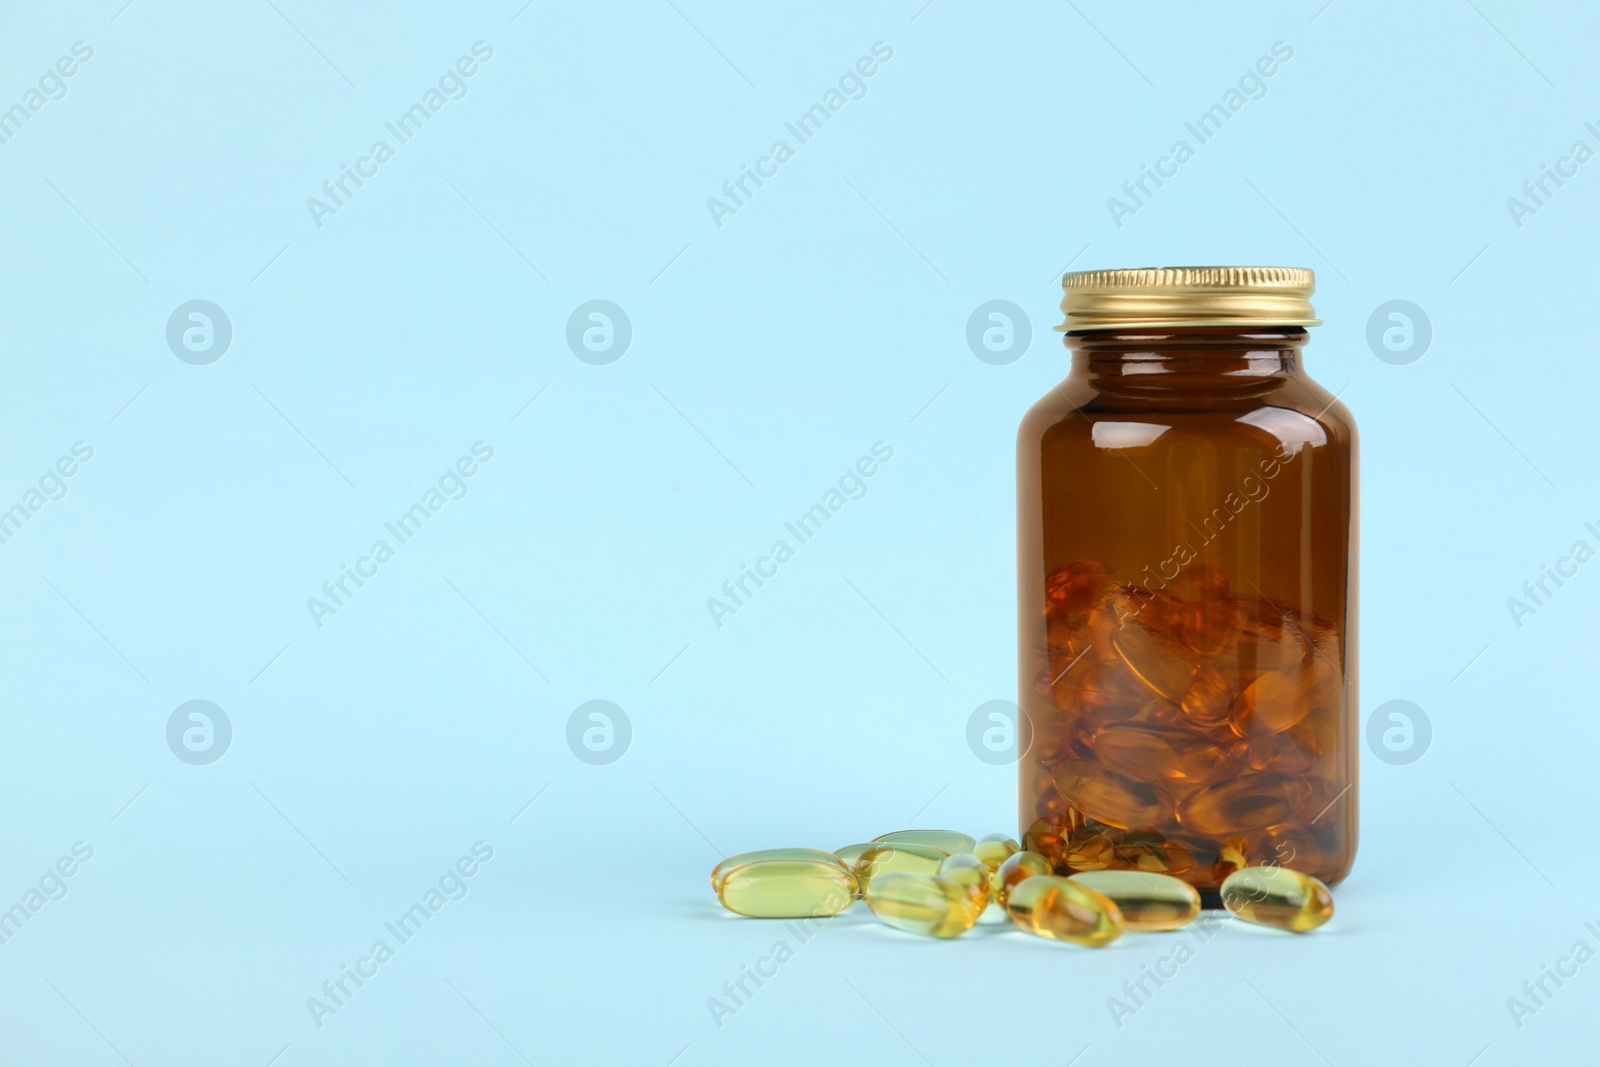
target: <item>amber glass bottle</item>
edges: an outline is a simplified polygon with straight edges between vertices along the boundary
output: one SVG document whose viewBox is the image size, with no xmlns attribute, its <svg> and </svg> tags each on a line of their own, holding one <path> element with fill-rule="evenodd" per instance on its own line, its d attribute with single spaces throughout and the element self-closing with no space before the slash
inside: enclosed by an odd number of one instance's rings
<svg viewBox="0 0 1600 1067">
<path fill-rule="evenodd" d="M 1018 437 L 1020 703 L 1033 730 L 1020 764 L 1020 814 L 1025 846 L 1044 854 L 1061 872 L 1124 868 L 1165 871 L 1187 879 L 1211 899 L 1221 880 L 1240 866 L 1278 863 L 1334 883 L 1349 873 L 1357 843 L 1356 579 L 1357 449 L 1354 422 L 1336 398 L 1305 375 L 1301 354 L 1313 316 L 1311 271 L 1285 268 L 1214 267 L 1082 272 L 1065 276 L 1063 310 L 1072 372 L 1025 415 Z"/>
</svg>

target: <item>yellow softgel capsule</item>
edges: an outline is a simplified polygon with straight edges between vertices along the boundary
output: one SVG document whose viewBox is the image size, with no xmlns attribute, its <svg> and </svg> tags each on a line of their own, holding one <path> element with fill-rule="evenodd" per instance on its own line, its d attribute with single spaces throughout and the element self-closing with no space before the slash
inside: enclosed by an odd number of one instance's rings
<svg viewBox="0 0 1600 1067">
<path fill-rule="evenodd" d="M 718 888 L 719 901 L 729 910 L 742 915 L 759 918 L 792 918 L 833 915 L 849 906 L 857 896 L 858 884 L 855 875 L 835 861 L 798 859 L 759 859 L 733 867 L 727 872 Z"/>
<path fill-rule="evenodd" d="M 864 893 L 867 906 L 878 919 L 888 925 L 911 933 L 939 938 L 957 937 L 971 929 L 983 909 L 965 885 L 938 874 L 887 872 L 876 876 Z"/>
<path fill-rule="evenodd" d="M 969 853 L 978 842 L 969 835 L 955 831 L 932 829 L 908 829 L 881 835 L 873 840 L 879 843 L 900 843 L 925 845 L 940 849 L 949 854 Z"/>
<path fill-rule="evenodd" d="M 833 854 L 848 868 L 853 868 L 863 853 L 871 848 L 878 847 L 876 842 L 867 842 L 848 845 L 842 848 L 835 850 Z"/>
<path fill-rule="evenodd" d="M 908 843 L 876 843 L 862 852 L 851 868 L 858 882 L 861 895 L 865 894 L 873 880 L 880 875 L 890 873 L 906 873 L 935 874 L 948 853 L 932 846 Z"/>
<path fill-rule="evenodd" d="M 940 865 L 939 874 L 967 887 L 976 900 L 981 901 L 978 922 L 984 924 L 995 924 L 1007 922 L 1007 916 L 996 895 L 996 872 L 974 853 L 963 853 L 950 856 Z"/>
<path fill-rule="evenodd" d="M 1024 850 L 1015 853 L 1006 859 L 994 873 L 991 883 L 994 897 L 1002 906 L 1006 904 L 1010 891 L 1017 885 L 1028 878 L 1051 874 L 1052 868 L 1050 862 L 1040 854 Z"/>
<path fill-rule="evenodd" d="M 1219 890 L 1222 905 L 1236 917 L 1255 924 L 1298 932 L 1307 932 L 1327 922 L 1333 915 L 1333 901 L 1329 888 L 1317 878 L 1291 869 L 1275 866 L 1244 867 L 1227 877 Z"/>
<path fill-rule="evenodd" d="M 831 862 L 848 869 L 848 864 L 832 853 L 810 848 L 778 848 L 754 851 L 730 855 L 717 865 L 711 873 L 711 884 L 714 891 L 718 889 L 726 875 L 734 868 L 745 863 L 761 860 L 793 860 Z"/>
<path fill-rule="evenodd" d="M 1068 941 L 1090 947 L 1101 947 L 1120 937 L 1125 927 L 1123 916 L 1115 902 L 1088 886 L 1061 876 L 1043 875 L 1024 879 L 1009 891 L 1006 907 L 1013 922 L 1023 930 L 1042 937 Z"/>
<path fill-rule="evenodd" d="M 980 913 L 988 905 L 991 894 L 991 872 L 981 859 L 970 853 L 957 853 L 949 856 L 940 863 L 937 873 L 963 886 L 977 902 Z"/>
<path fill-rule="evenodd" d="M 1126 928 L 1130 930 L 1159 931 L 1175 929 L 1193 920 L 1200 913 L 1201 901 L 1198 892 L 1191 884 L 1170 875 L 1136 870 L 1105 870 L 1073 874 L 1069 880 L 1085 885 L 1111 900 L 1121 912 Z"/>
<path fill-rule="evenodd" d="M 971 854 L 983 861 L 990 871 L 995 871 L 1007 859 L 1021 850 L 1021 846 L 1012 838 L 1003 834 L 993 834 L 980 839 L 971 850 Z"/>
</svg>

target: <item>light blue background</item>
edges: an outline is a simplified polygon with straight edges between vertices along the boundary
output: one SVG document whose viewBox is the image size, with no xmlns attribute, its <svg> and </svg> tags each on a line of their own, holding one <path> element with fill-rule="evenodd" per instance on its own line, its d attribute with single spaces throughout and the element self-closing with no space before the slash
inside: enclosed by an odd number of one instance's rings
<svg viewBox="0 0 1600 1067">
<path fill-rule="evenodd" d="M 1593 451 L 1600 162 L 1590 163 L 1519 229 L 1505 203 L 1598 120 L 1594 8 L 1492 1 L 1174 4 L 909 2 L 777 9 L 704 0 L 357 5 L 100 0 L 6 7 L 0 19 L 0 105 L 9 106 L 80 39 L 94 55 L 0 150 L 1 506 L 10 506 L 80 439 L 95 455 L 0 551 L 6 739 L 0 750 L 0 908 L 17 901 L 78 840 L 95 854 L 0 951 L 4 1062 L 23 1064 L 513 1063 L 1042 1062 L 1526 1063 L 1592 1054 L 1600 962 L 1587 965 L 1518 1029 L 1505 1004 L 1597 922 L 1594 633 L 1600 569 L 1586 568 L 1519 629 L 1505 603 L 1600 519 Z M 1433 748 L 1410 767 L 1363 761 L 1361 853 L 1332 925 L 1302 940 L 1230 926 L 1119 1030 L 1105 1001 L 1169 949 L 1170 935 L 1129 937 L 1100 953 L 985 930 L 953 944 L 916 942 L 852 912 L 807 945 L 719 1029 L 705 1003 L 788 933 L 718 911 L 704 877 L 723 852 L 792 843 L 834 847 L 908 824 L 1014 831 L 1013 770 L 977 761 L 964 741 L 968 715 L 984 700 L 1014 696 L 1014 428 L 1068 366 L 1056 334 L 1059 271 L 1075 268 L 1221 262 L 1310 265 L 1319 276 L 1309 370 L 1354 411 L 1363 435 L 1362 707 L 1410 698 L 1433 719 Z M 855 500 L 720 629 L 704 604 L 880 439 L 895 452 Z M 495 851 L 467 887 L 319 1029 L 305 1004 L 480 839 Z M 321 629 L 305 604 L 480 439 L 495 457 Z M 705 204 L 879 40 L 894 51 L 855 99 L 719 229 Z M 321 229 L 305 204 L 480 39 L 494 58 Z M 1279 40 L 1294 58 L 1121 229 L 1105 204 Z M 593 367 L 567 349 L 567 317 L 592 298 L 625 308 L 635 339 L 619 363 Z M 1425 359 L 1394 367 L 1367 348 L 1367 317 L 1391 298 L 1419 303 L 1435 330 Z M 192 298 L 224 307 L 235 336 L 220 362 L 192 367 L 166 347 L 167 317 Z M 627 710 L 633 744 L 610 766 L 581 763 L 564 740 L 573 708 L 603 697 Z M 1034 342 L 1019 362 L 993 367 L 966 347 L 967 316 L 991 298 L 1025 308 Z M 193 698 L 220 704 L 235 732 L 222 760 L 191 767 L 166 746 L 167 717 Z"/>
</svg>

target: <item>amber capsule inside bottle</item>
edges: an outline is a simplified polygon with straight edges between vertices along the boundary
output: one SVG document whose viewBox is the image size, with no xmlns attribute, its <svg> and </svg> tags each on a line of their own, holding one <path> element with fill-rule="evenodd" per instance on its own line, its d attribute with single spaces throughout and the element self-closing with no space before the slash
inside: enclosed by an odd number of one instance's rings
<svg viewBox="0 0 1600 1067">
<path fill-rule="evenodd" d="M 1070 373 L 1025 416 L 1018 436 L 1019 690 L 1036 742 L 1019 765 L 1022 843 L 1045 854 L 1057 870 L 1148 870 L 1176 875 L 1210 895 L 1244 862 L 1274 862 L 1260 850 L 1290 849 L 1305 858 L 1304 871 L 1332 885 L 1351 869 L 1357 836 L 1356 598 L 1357 446 L 1354 422 L 1336 398 L 1310 378 L 1302 361 L 1313 314 L 1310 271 L 1284 268 L 1175 268 L 1074 273 L 1064 279 Z"/>
<path fill-rule="evenodd" d="M 1323 851 L 1333 843 L 1333 835 L 1319 824 L 1305 825 L 1300 821 L 1271 826 L 1247 836 L 1245 852 L 1250 857 L 1250 865 L 1280 866 L 1295 869 L 1317 869 L 1324 865 Z"/>
<path fill-rule="evenodd" d="M 1051 769 L 1051 776 L 1062 799 L 1101 823 L 1120 828 L 1163 825 L 1172 815 L 1169 797 L 1153 780 L 1143 781 L 1119 773 L 1103 763 L 1090 759 L 1067 759 L 1057 762 Z"/>
<path fill-rule="evenodd" d="M 1214 782 L 1194 790 L 1180 804 L 1176 816 L 1184 828 L 1198 835 L 1215 837 L 1235 832 L 1255 830 L 1294 820 L 1311 794 L 1311 787 L 1304 777 L 1264 773 L 1253 773 Z"/>
<path fill-rule="evenodd" d="M 1215 845 L 1206 857 L 1209 861 L 1209 876 L 1201 883 L 1206 888 L 1219 887 L 1229 875 L 1242 868 L 1249 865 L 1249 853 L 1243 837 L 1234 834 Z"/>
<path fill-rule="evenodd" d="M 1180 841 L 1167 838 L 1157 830 L 1123 830 L 1097 825 L 1083 827 L 1069 835 L 1057 869 L 1059 873 L 1111 870 L 1141 871 L 1179 875 L 1189 871 L 1195 865 L 1192 851 Z"/>
<path fill-rule="evenodd" d="M 1204 782 L 1216 778 L 1233 759 L 1232 747 L 1219 744 L 1202 733 L 1140 723 L 1121 723 L 1105 726 L 1097 732 L 1093 745 L 1094 757 L 1102 763 L 1125 774 L 1155 778 L 1165 782 Z"/>
<path fill-rule="evenodd" d="M 1024 832 L 1022 842 L 1022 850 L 1037 854 L 1045 861 L 1048 869 L 1059 870 L 1063 865 L 1064 853 L 1075 824 L 1067 819 L 1043 817 L 1034 820 Z"/>
</svg>

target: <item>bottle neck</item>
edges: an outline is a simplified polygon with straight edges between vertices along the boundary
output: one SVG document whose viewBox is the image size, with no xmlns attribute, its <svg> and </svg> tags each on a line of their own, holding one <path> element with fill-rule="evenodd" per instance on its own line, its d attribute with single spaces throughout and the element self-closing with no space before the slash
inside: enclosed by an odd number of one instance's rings
<svg viewBox="0 0 1600 1067">
<path fill-rule="evenodd" d="M 1247 327 L 1210 326 L 1087 331 L 1067 334 L 1064 341 L 1073 354 L 1072 378 L 1084 380 L 1103 395 L 1158 400 L 1198 396 L 1246 398 L 1270 393 L 1302 375 L 1300 351 L 1308 339 L 1305 327 Z"/>
</svg>

